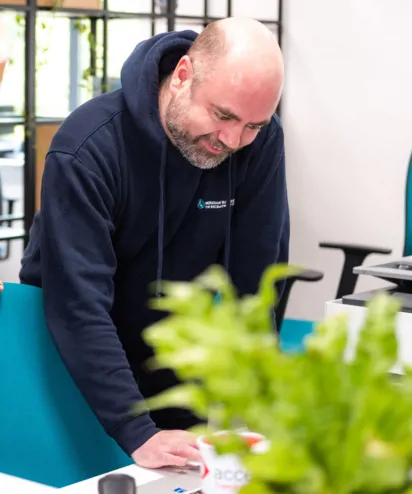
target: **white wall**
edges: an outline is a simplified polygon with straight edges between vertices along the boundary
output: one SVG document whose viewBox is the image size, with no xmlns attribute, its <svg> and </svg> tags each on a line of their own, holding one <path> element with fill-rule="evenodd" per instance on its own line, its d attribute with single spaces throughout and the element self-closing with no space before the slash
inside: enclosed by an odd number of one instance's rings
<svg viewBox="0 0 412 494">
<path fill-rule="evenodd" d="M 403 245 L 404 188 L 407 163 L 412 147 L 412 1 L 406 0 L 285 0 L 284 52 L 286 64 L 286 79 L 282 114 L 285 128 L 289 191 L 292 225 L 291 261 L 325 271 L 324 281 L 313 284 L 301 283 L 295 285 L 288 309 L 288 316 L 312 319 L 322 317 L 324 301 L 333 298 L 336 291 L 343 258 L 339 251 L 319 249 L 319 241 L 343 241 L 384 246 L 394 249 L 391 258 L 399 256 Z M 361 277 L 356 288 L 361 290 L 382 285 L 367 277 Z M 367 263 L 386 261 L 390 257 L 377 255 L 368 257 Z"/>
</svg>

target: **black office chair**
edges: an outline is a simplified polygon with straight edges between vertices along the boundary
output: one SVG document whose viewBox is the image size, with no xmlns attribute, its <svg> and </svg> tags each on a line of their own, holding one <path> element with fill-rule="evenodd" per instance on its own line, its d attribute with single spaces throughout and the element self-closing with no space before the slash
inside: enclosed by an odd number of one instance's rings
<svg viewBox="0 0 412 494">
<path fill-rule="evenodd" d="M 307 269 L 298 275 L 292 276 L 286 279 L 285 288 L 282 296 L 276 308 L 276 323 L 277 329 L 280 335 L 280 343 L 282 348 L 287 351 L 301 351 L 304 338 L 313 331 L 313 327 L 314 321 L 298 319 L 285 318 L 286 309 L 292 288 L 297 281 L 310 282 L 316 282 L 322 280 L 325 275 L 320 271 Z M 392 250 L 385 248 L 335 242 L 322 242 L 318 245 L 322 248 L 338 249 L 342 251 L 344 255 L 344 261 L 338 286 L 335 296 L 337 300 L 345 295 L 349 295 L 353 293 L 358 279 L 358 275 L 353 273 L 353 268 L 357 266 L 362 265 L 367 256 L 371 254 L 390 254 Z M 412 182 L 412 171 L 411 173 L 411 184 Z M 412 213 L 411 215 L 411 225 L 412 223 Z"/>
<path fill-rule="evenodd" d="M 338 299 L 344 296 L 354 293 L 355 288 L 359 275 L 352 272 L 353 268 L 362 264 L 367 256 L 371 254 L 392 254 L 391 249 L 361 245 L 344 244 L 323 242 L 319 246 L 324 248 L 341 249 L 344 253 L 344 265 L 336 297 Z M 406 177 L 404 211 L 404 237 L 402 255 L 404 257 L 412 256 L 412 152 L 409 158 Z"/>
</svg>

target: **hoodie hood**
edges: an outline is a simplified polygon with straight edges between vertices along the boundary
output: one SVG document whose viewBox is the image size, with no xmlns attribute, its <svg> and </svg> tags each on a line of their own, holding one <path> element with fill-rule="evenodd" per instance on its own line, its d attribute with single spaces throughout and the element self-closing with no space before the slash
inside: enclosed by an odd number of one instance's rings
<svg viewBox="0 0 412 494">
<path fill-rule="evenodd" d="M 163 33 L 159 34 L 139 43 L 123 65 L 121 73 L 121 82 L 127 107 L 133 119 L 138 130 L 148 134 L 148 139 L 157 146 L 162 146 L 165 138 L 165 133 L 160 121 L 158 104 L 159 88 L 162 79 L 173 71 L 181 57 L 185 55 L 198 35 L 195 31 L 186 30 L 179 32 Z"/>
</svg>

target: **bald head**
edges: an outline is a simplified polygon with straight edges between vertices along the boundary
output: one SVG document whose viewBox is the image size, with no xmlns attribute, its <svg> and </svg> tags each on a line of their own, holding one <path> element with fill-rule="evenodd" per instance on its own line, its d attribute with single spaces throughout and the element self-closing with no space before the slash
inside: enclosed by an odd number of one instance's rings
<svg viewBox="0 0 412 494">
<path fill-rule="evenodd" d="M 239 76 L 246 72 L 253 73 L 254 78 L 261 77 L 265 79 L 272 78 L 273 82 L 282 85 L 284 76 L 283 57 L 275 35 L 263 24 L 253 19 L 231 17 L 214 22 L 208 25 L 195 41 L 188 53 L 201 80 L 205 77 L 214 77 L 216 72 L 223 70 L 235 76 Z"/>
<path fill-rule="evenodd" d="M 173 72 L 163 85 L 160 94 L 160 113 L 163 125 L 168 136 L 186 159 L 198 168 L 209 169 L 219 165 L 231 154 L 252 143 L 260 131 L 270 123 L 280 99 L 283 83 L 283 62 L 281 52 L 274 34 L 263 24 L 251 19 L 237 18 L 228 18 L 210 24 L 196 39 L 187 53 L 181 57 Z"/>
</svg>

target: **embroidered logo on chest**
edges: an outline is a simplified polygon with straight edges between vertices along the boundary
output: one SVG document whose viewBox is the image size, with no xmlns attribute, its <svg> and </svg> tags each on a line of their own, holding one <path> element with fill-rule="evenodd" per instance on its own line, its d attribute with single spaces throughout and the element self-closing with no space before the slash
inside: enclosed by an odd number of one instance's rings
<svg viewBox="0 0 412 494">
<path fill-rule="evenodd" d="M 219 209 L 226 208 L 227 206 L 227 200 L 214 201 L 206 201 L 203 199 L 199 199 L 197 203 L 197 207 L 199 210 L 210 209 Z M 233 207 L 235 203 L 235 199 L 234 198 L 230 200 L 230 206 Z"/>
</svg>

